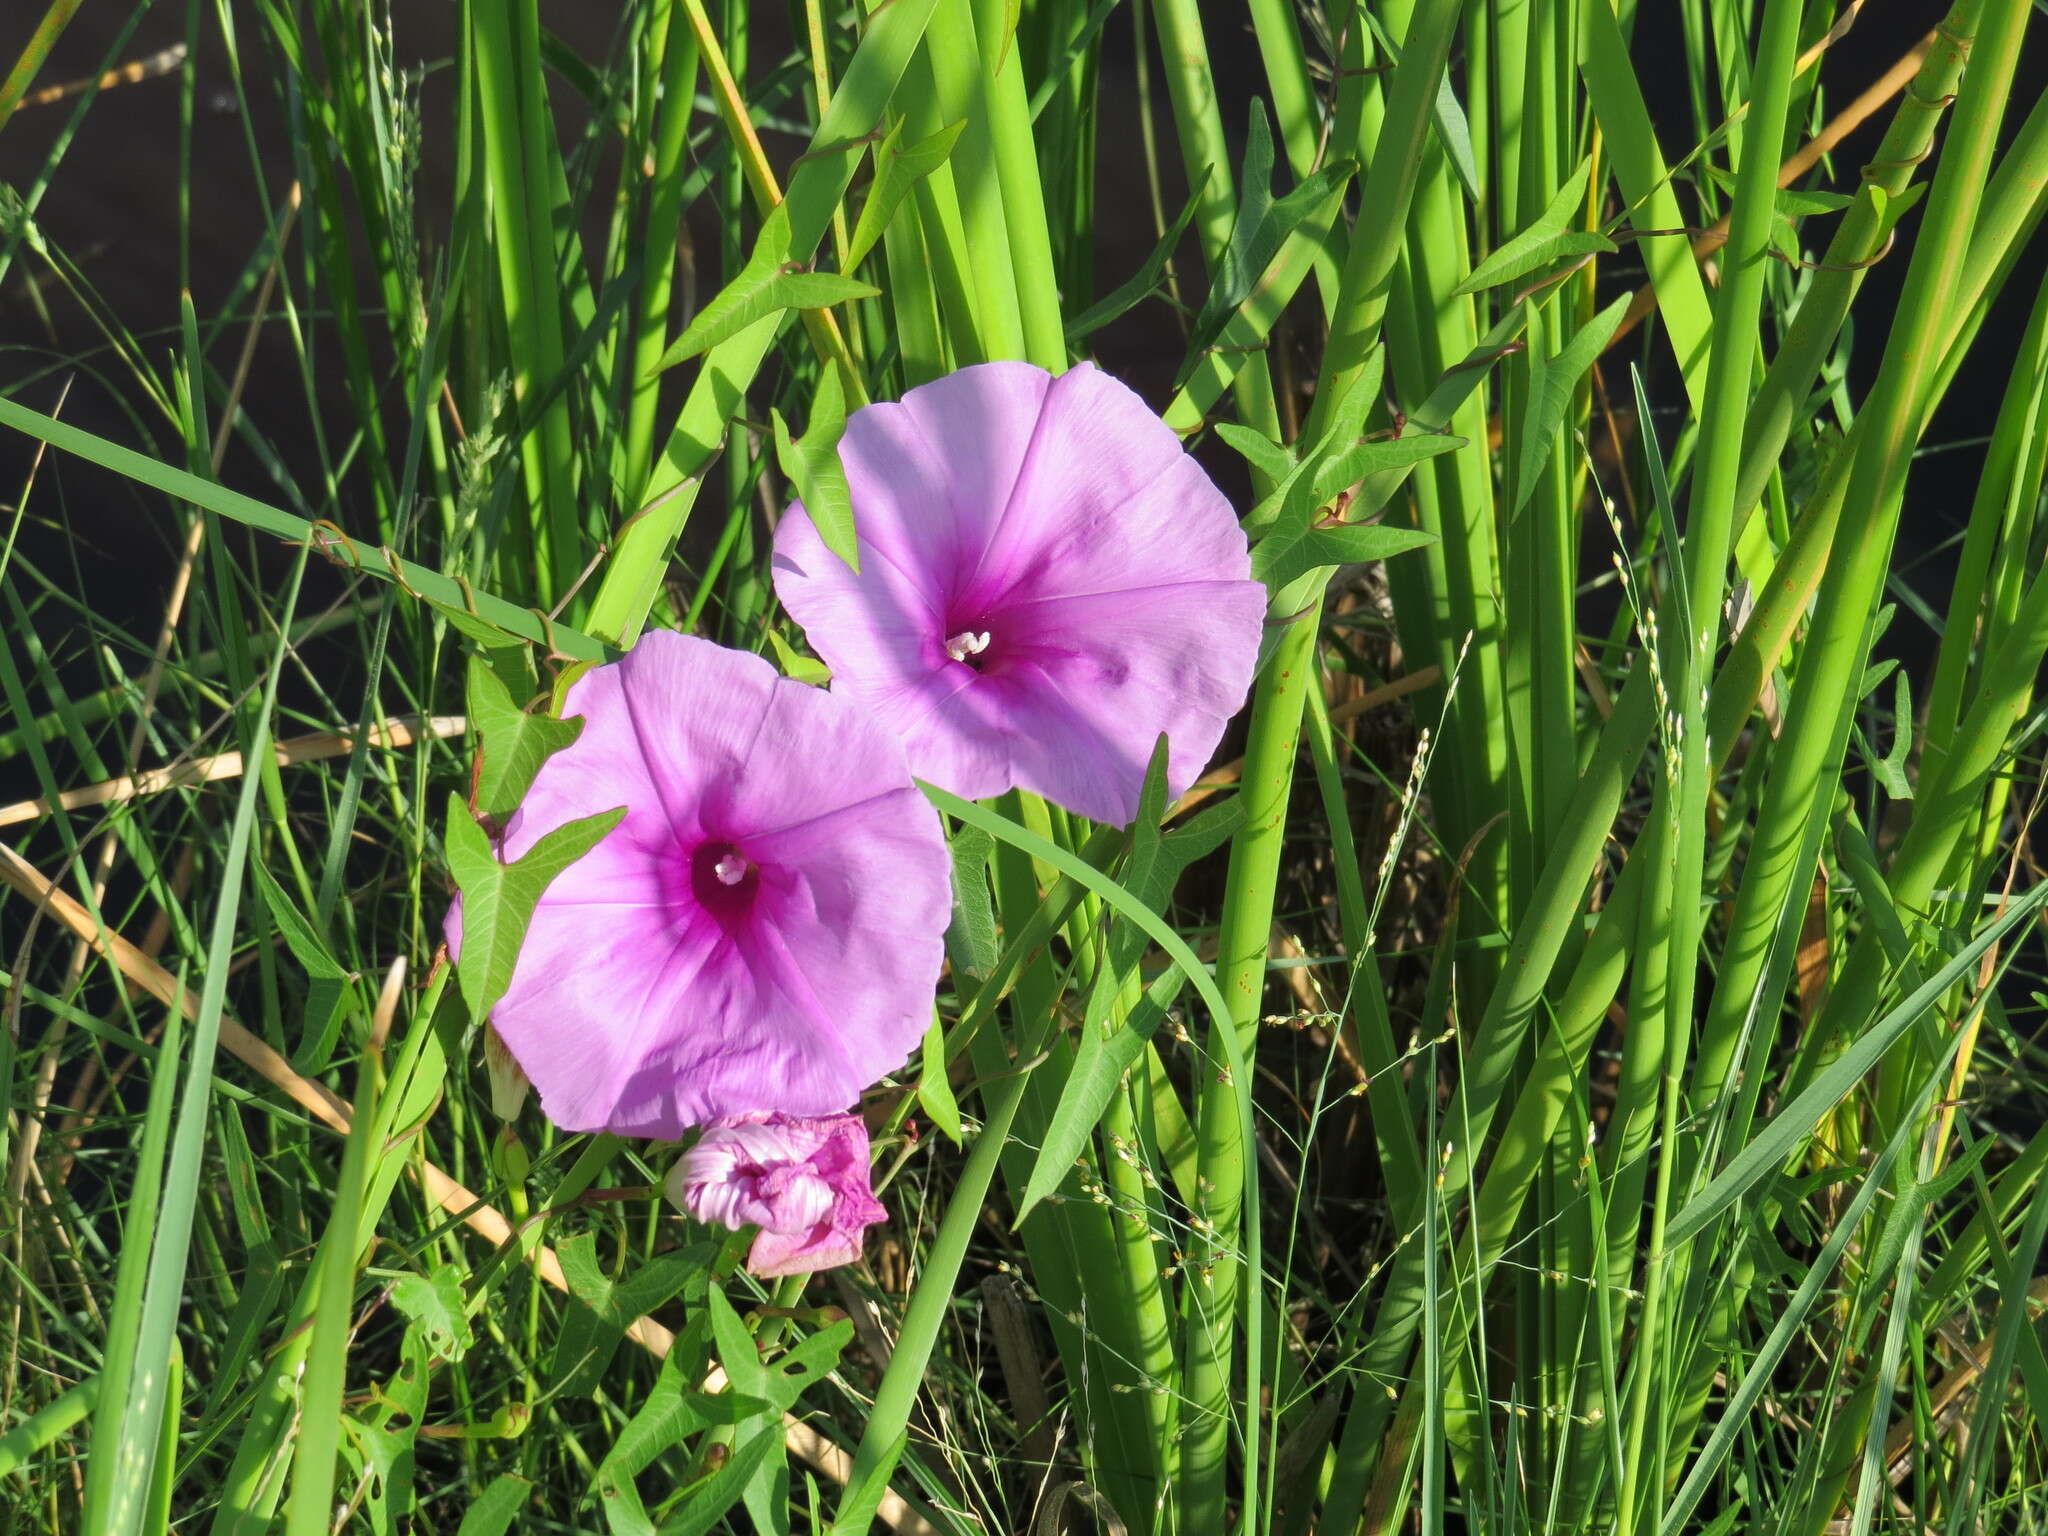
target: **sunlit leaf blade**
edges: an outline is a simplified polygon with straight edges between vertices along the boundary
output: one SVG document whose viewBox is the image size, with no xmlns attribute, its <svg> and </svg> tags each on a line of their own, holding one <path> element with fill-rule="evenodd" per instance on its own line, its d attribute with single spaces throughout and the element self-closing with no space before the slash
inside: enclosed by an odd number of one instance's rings
<svg viewBox="0 0 2048 1536">
<path fill-rule="evenodd" d="M 793 438 L 779 411 L 770 414 L 778 462 L 802 499 L 803 507 L 828 549 L 858 573 L 860 561 L 851 490 L 836 447 L 845 423 L 845 399 L 836 368 L 823 369 L 811 414 L 802 436 Z"/>
<path fill-rule="evenodd" d="M 1583 161 L 1533 223 L 1493 251 L 1456 289 L 1461 294 L 1476 293 L 1517 280 L 1556 261 L 1615 251 L 1614 243 L 1602 236 L 1569 228 L 1586 210 L 1592 160 Z"/>
<path fill-rule="evenodd" d="M 875 174 L 848 247 L 846 264 L 849 271 L 856 270 L 877 243 L 905 197 L 917 183 L 947 161 L 965 125 L 965 120 L 954 122 L 911 144 L 901 142 L 908 120 L 902 118 L 875 152 Z"/>
</svg>

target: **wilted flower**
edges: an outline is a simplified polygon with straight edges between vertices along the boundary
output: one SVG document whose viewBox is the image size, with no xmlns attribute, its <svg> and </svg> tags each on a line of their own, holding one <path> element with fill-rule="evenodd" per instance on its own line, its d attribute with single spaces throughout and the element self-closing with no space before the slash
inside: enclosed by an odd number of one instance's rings
<svg viewBox="0 0 2048 1536">
<path fill-rule="evenodd" d="M 623 804 L 625 819 L 545 890 L 492 1023 L 559 1127 L 675 1139 L 694 1125 L 752 1113 L 832 1114 L 904 1061 L 928 1023 L 949 912 L 949 864 L 935 811 L 911 783 L 899 744 L 854 705 L 780 676 L 762 659 L 666 631 L 647 635 L 622 661 L 592 669 L 571 687 L 565 712 L 585 720 L 579 739 L 547 760 L 506 830 L 502 856 L 515 860 L 555 826 Z M 450 913 L 450 944 L 460 943 L 460 903 Z"/>
<path fill-rule="evenodd" d="M 840 1114 L 819 1118 L 796 1118 L 780 1115 L 721 1120 L 709 1128 L 672 1168 L 665 1184 L 670 1200 L 697 1220 L 736 1229 L 751 1225 L 761 1229 L 749 1253 L 748 1268 L 761 1277 L 799 1274 L 852 1262 L 859 1257 L 865 1228 L 887 1214 L 870 1190 L 868 1130 L 856 1114 Z"/>
<path fill-rule="evenodd" d="M 1169 738 L 1168 790 L 1179 794 L 1199 775 L 1250 685 L 1268 596 L 1249 576 L 1248 544 L 1225 498 L 1166 425 L 1129 389 L 1086 363 L 1057 378 L 1026 364 L 996 363 L 967 368 L 850 416 L 839 450 L 850 485 L 861 560 L 858 574 L 830 552 L 797 506 L 776 530 L 775 590 L 833 673 L 833 687 L 866 704 L 903 738 L 915 774 L 972 799 L 1020 786 L 1096 820 L 1120 824 L 1135 818 L 1146 768 L 1161 732 Z"/>
</svg>

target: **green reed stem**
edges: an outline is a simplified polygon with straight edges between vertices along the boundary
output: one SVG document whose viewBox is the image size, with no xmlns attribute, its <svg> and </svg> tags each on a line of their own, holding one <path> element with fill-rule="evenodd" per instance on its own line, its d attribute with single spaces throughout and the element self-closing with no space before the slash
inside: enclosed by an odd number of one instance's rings
<svg viewBox="0 0 2048 1536">
<path fill-rule="evenodd" d="M 537 10 L 531 0 L 511 5 L 482 4 L 472 7 L 484 156 L 505 322 L 511 338 L 513 395 L 523 405 L 535 404 L 562 372 L 565 350 L 555 238 L 554 198 L 549 169 L 557 152 L 544 93 Z M 568 399 L 558 395 L 519 444 L 526 475 L 531 526 L 546 531 L 536 589 L 547 600 L 558 596 L 579 569 L 583 557 Z"/>
<path fill-rule="evenodd" d="M 1747 122 L 1713 331 L 1724 343 L 1713 348 L 1701 418 L 1700 442 L 1683 545 L 1685 575 L 1678 596 L 1675 632 L 1667 630 L 1663 664 L 1676 743 L 1677 765 L 1664 799 L 1672 853 L 1666 932 L 1645 931 L 1638 960 L 1648 960 L 1661 940 L 1665 958 L 1661 1019 L 1637 1009 L 1628 1052 L 1632 1062 L 1661 1056 L 1661 1118 L 1666 1155 L 1659 1159 L 1650 1227 L 1647 1277 L 1632 1374 L 1633 1388 L 1620 1512 L 1639 1529 L 1655 1528 L 1665 1446 L 1648 1436 L 1651 1390 L 1664 1340 L 1665 1243 L 1680 1111 L 1680 1085 L 1692 1038 L 1699 952 L 1708 801 L 1713 779 L 1706 733 L 1707 688 L 1721 622 L 1722 596 L 1734 532 L 1734 500 L 1755 352 L 1748 339 L 1757 331 L 1775 210 L 1776 184 L 1800 34 L 1801 0 L 1767 0 L 1753 78 L 1755 92 Z M 1639 995 L 1654 996 L 1655 976 Z"/>
<path fill-rule="evenodd" d="M 1817 375 L 1836 339 L 1872 262 L 1879 256 L 1897 219 L 1889 205 L 1904 193 L 1928 152 L 1970 53 L 1983 0 L 1959 0 L 1937 30 L 1936 41 L 1904 94 L 1880 145 L 1862 171 L 1857 197 L 1845 212 L 1802 297 L 1783 342 L 1759 384 L 1748 417 L 1747 449 L 1734 503 L 1738 521 L 1756 505 Z"/>
<path fill-rule="evenodd" d="M 1238 1048 L 1249 1060 L 1255 1047 L 1285 826 L 1306 691 L 1318 683 L 1316 656 L 1324 572 L 1313 572 L 1277 596 L 1271 612 L 1287 625 L 1254 687 L 1241 796 L 1246 817 L 1232 844 L 1219 936 L 1219 974 Z M 1245 1171 L 1238 1159 L 1248 1129 L 1238 1119 L 1238 1095 L 1206 1077 L 1197 1098 L 1199 1240 L 1205 1249 L 1202 1285 L 1186 1310 L 1186 1403 L 1181 1476 L 1184 1515 L 1191 1529 L 1222 1528 L 1233 1402 L 1247 1401 L 1256 1412 L 1256 1359 L 1251 1390 L 1241 1399 L 1231 1389 L 1240 1283 L 1237 1245 Z M 1372 154 L 1361 206 L 1370 211 L 1352 234 L 1336 321 L 1304 441 L 1320 441 L 1335 405 L 1363 370 L 1377 335 L 1430 127 L 1430 112 L 1456 27 L 1460 7 L 1451 0 L 1423 0 L 1408 30 L 1403 58 L 1393 74 L 1385 120 Z M 1259 1436 L 1249 1421 L 1245 1439 L 1248 1452 Z"/>
<path fill-rule="evenodd" d="M 2010 85 L 2011 63 L 1998 57 L 2016 42 L 2026 6 L 2007 0 L 1988 0 L 1977 52 L 1979 67 L 1965 73 L 1955 119 L 1937 174 L 1872 398 L 1860 416 L 1857 447 L 1844 494 L 1846 505 L 1868 510 L 1848 525 L 1828 564 L 1796 675 L 1724 947 L 1721 972 L 1707 1015 L 1706 1034 L 1727 1037 L 1748 1011 L 1778 913 L 1812 875 L 1799 856 L 1808 819 L 1827 813 L 1835 785 L 1822 772 L 1847 728 L 1896 526 L 1899 486 L 1915 436 L 1916 406 L 1939 359 L 1944 317 L 1955 303 L 1958 277 Z"/>
<path fill-rule="evenodd" d="M 733 415 L 787 319 L 785 311 L 760 320 L 706 352 L 676 421 L 650 472 L 643 505 L 619 528 L 585 627 L 607 643 L 624 646 L 637 637 L 658 596 L 676 540 L 694 503 L 702 478 L 718 456 Z M 865 140 L 879 125 L 933 14 L 937 0 L 898 0 L 876 12 L 812 139 L 811 152 L 793 170 L 783 194 L 790 211 L 789 259 L 810 261 L 850 185 Z"/>
<path fill-rule="evenodd" d="M 650 475 L 660 383 L 654 369 L 669 340 L 668 325 L 681 224 L 684 165 L 698 74 L 698 45 L 682 0 L 670 0 L 649 22 L 660 37 L 660 104 L 649 174 L 650 193 L 642 242 L 638 309 L 631 352 L 626 442 L 620 483 L 639 505 Z"/>
<path fill-rule="evenodd" d="M 1015 283 L 1024 357 L 1056 374 L 1066 367 L 1066 351 L 1055 265 L 1018 42 L 1009 24 L 1015 12 L 1001 0 L 976 0 L 975 13 L 981 97 L 988 124 L 990 151 Z"/>
</svg>

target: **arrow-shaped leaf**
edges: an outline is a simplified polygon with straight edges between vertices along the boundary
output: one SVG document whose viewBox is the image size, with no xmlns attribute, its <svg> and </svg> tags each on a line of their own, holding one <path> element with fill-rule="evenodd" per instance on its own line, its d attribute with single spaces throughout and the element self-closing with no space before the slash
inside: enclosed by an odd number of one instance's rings
<svg viewBox="0 0 2048 1536">
<path fill-rule="evenodd" d="M 1334 161 L 1311 173 L 1282 198 L 1273 199 L 1271 184 L 1273 153 L 1270 131 L 1263 104 L 1255 102 L 1250 116 L 1237 211 L 1231 234 L 1204 306 L 1191 329 L 1189 352 L 1195 358 L 1217 341 L 1223 329 L 1258 284 L 1292 232 L 1346 185 L 1357 169 L 1353 161 Z"/>
<path fill-rule="evenodd" d="M 899 205 L 914 185 L 947 161 L 965 124 L 964 118 L 913 144 L 904 145 L 901 141 L 907 119 L 903 119 L 891 131 L 875 156 L 876 172 L 852 237 L 844 264 L 847 270 L 854 271 L 882 236 Z"/>
<path fill-rule="evenodd" d="M 1292 538 L 1272 538 L 1262 542 L 1254 554 L 1254 576 L 1278 591 L 1308 571 L 1349 563 L 1382 560 L 1435 541 L 1435 536 L 1422 531 L 1380 524 L 1362 525 L 1341 524 L 1302 530 Z M 1263 562 L 1259 557 L 1259 551 L 1267 553 Z"/>
<path fill-rule="evenodd" d="M 462 894 L 462 931 L 457 970 L 460 987 L 473 1019 L 484 1021 L 509 984 L 532 914 L 549 884 L 600 841 L 627 814 L 624 806 L 564 824 L 541 837 L 523 857 L 510 865 L 500 861 L 490 839 L 459 796 L 451 795 L 446 844 L 450 865 Z"/>
<path fill-rule="evenodd" d="M 473 655 L 467 668 L 467 704 L 470 720 L 479 733 L 481 764 L 477 783 L 476 804 L 482 814 L 500 822 L 517 808 L 547 757 L 575 742 L 584 725 L 580 718 L 564 720 L 522 711 L 491 664 Z"/>
<path fill-rule="evenodd" d="M 1291 503 L 1252 549 L 1252 575 L 1277 591 L 1308 571 L 1331 565 L 1389 557 L 1431 541 L 1430 535 L 1380 524 L 1317 524 L 1314 511 L 1348 486 L 1391 470 L 1404 469 L 1422 460 L 1464 446 L 1461 438 L 1438 434 L 1415 434 L 1405 437 L 1357 445 L 1326 460 L 1308 479 L 1310 495 L 1290 495 Z"/>
<path fill-rule="evenodd" d="M 1598 252 L 1614 252 L 1616 244 L 1602 236 L 1569 228 L 1584 208 L 1592 166 L 1589 157 L 1563 185 L 1534 223 L 1499 247 L 1454 291 L 1462 295 L 1509 283 L 1557 260 Z"/>
<path fill-rule="evenodd" d="M 1193 217 L 1213 171 L 1212 167 L 1190 195 L 1176 219 L 1135 274 L 1112 292 L 1072 319 L 1065 327 L 1065 336 L 1070 343 L 1076 342 L 1120 316 L 1152 293 Z"/>
<path fill-rule="evenodd" d="M 791 238 L 787 203 L 778 204 L 765 221 L 751 256 L 737 277 L 705 305 L 655 365 L 654 372 L 662 372 L 734 336 L 756 322 L 780 310 L 822 308 L 853 299 L 877 296 L 880 290 L 845 275 L 794 269 L 790 256 Z"/>
<path fill-rule="evenodd" d="M 770 411 L 778 461 L 785 475 L 797 488 L 803 507 L 828 548 L 857 573 L 859 558 L 850 487 L 836 447 L 845 425 L 844 391 L 836 366 L 825 367 L 803 436 L 793 438 L 779 412 Z"/>
</svg>

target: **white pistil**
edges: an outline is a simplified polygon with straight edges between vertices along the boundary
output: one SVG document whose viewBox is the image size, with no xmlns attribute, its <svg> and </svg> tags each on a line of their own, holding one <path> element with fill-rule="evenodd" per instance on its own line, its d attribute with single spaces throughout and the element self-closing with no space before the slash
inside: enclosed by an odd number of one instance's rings
<svg viewBox="0 0 2048 1536">
<path fill-rule="evenodd" d="M 745 877 L 750 868 L 748 861 L 736 852 L 728 852 L 714 864 L 714 874 L 723 885 L 732 886 L 739 884 Z"/>
<path fill-rule="evenodd" d="M 992 636 L 987 632 L 974 632 L 970 630 L 961 632 L 947 639 L 945 643 L 946 652 L 955 662 L 966 662 L 969 657 L 981 654 L 988 648 Z"/>
</svg>

